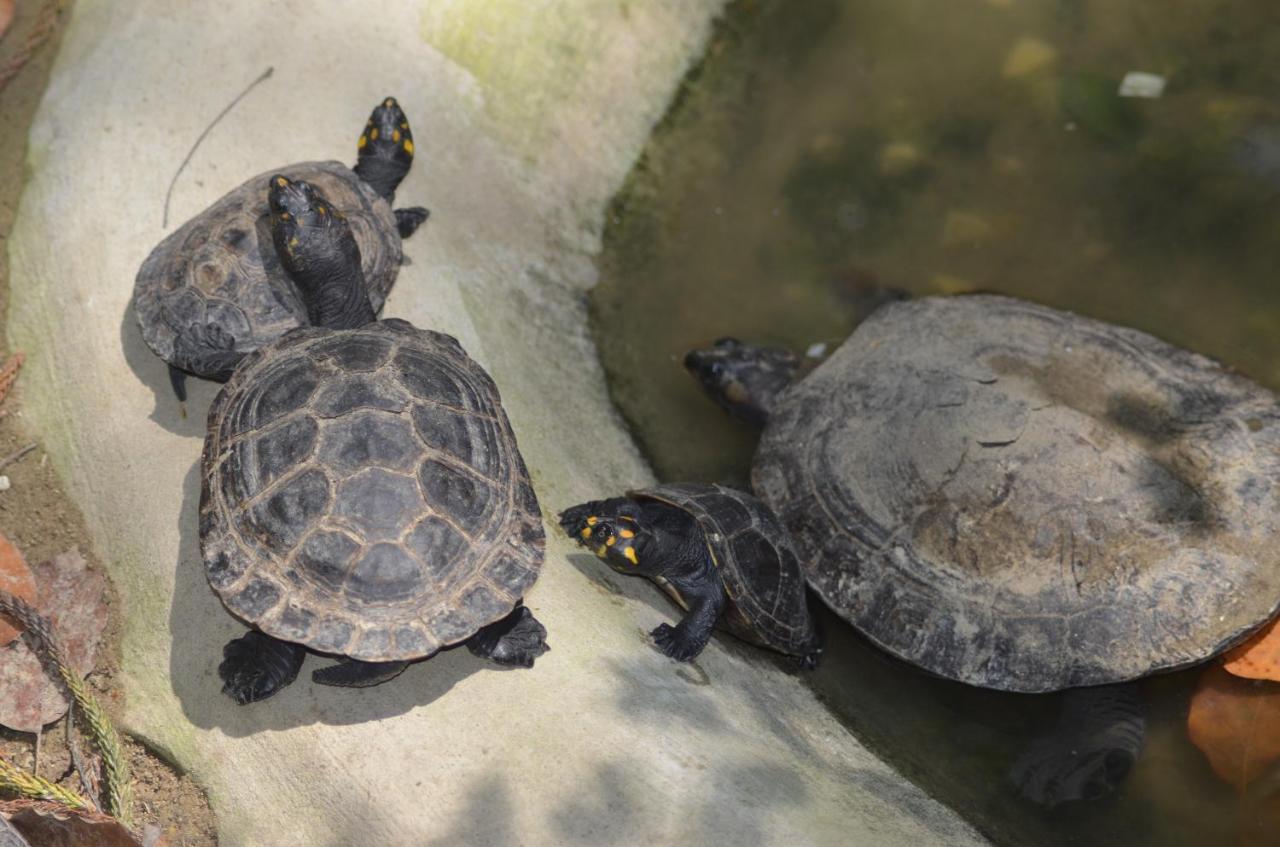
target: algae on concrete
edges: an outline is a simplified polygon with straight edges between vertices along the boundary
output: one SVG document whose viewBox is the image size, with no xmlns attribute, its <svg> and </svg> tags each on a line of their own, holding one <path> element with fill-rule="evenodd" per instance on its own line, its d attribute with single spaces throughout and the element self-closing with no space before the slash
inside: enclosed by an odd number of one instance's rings
<svg viewBox="0 0 1280 847">
<path fill-rule="evenodd" d="M 866 752 L 802 686 L 757 654 L 716 642 L 693 667 L 677 666 L 649 648 L 644 633 L 672 613 L 649 587 L 615 580 L 553 532 L 543 576 L 526 600 L 548 627 L 552 650 L 531 670 L 501 671 L 459 650 L 416 664 L 391 684 L 356 692 L 313 686 L 306 676 L 271 701 L 239 708 L 220 693 L 215 669 L 223 642 L 243 630 L 206 587 L 196 533 L 197 468 L 205 413 L 217 386 L 191 381 L 187 418 L 170 395 L 165 368 L 141 343 L 129 305 L 135 271 L 160 238 L 250 174 L 292 160 L 354 157 L 354 141 L 371 105 L 389 93 L 399 97 L 414 126 L 419 156 L 397 199 L 431 208 L 433 217 L 406 246 L 408 260 L 384 313 L 453 334 L 496 377 L 545 511 L 652 479 L 609 403 L 587 325 L 582 292 L 592 284 L 604 210 L 706 37 L 723 0 L 548 2 L 514 5 L 471 2 L 293 3 L 78 0 L 32 133 L 32 172 L 11 238 L 10 341 L 28 354 L 24 406 L 78 504 L 119 589 L 127 617 L 122 664 L 127 728 L 168 753 L 208 789 L 225 845 L 734 843 L 739 844 L 966 844 L 980 841 L 965 825 Z M 269 65 L 275 72 L 211 130 L 175 184 L 168 230 L 160 224 L 164 197 L 174 173 L 210 120 Z"/>
</svg>

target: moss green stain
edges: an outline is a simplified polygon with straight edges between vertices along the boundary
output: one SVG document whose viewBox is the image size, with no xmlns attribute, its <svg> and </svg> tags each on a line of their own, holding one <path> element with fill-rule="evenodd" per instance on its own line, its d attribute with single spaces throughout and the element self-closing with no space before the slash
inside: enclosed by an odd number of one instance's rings
<svg viewBox="0 0 1280 847">
<path fill-rule="evenodd" d="M 602 0 L 569 0 L 548 4 L 514 4 L 500 0 L 471 0 L 465 3 L 427 3 L 422 7 L 420 36 L 480 81 L 486 108 L 512 140 L 531 150 L 549 129 L 548 114 L 575 103 L 575 95 L 606 31 L 616 31 L 611 19 L 628 14 L 628 3 Z"/>
</svg>

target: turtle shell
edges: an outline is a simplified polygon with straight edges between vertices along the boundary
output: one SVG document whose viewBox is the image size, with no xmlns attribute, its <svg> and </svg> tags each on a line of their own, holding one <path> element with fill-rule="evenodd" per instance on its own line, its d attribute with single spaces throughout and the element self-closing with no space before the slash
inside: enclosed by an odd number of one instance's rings
<svg viewBox="0 0 1280 847">
<path fill-rule="evenodd" d="M 1280 600 L 1280 557 L 1275 544 L 1280 516 L 1280 412 L 1274 394 L 1212 361 L 1136 331 L 1001 296 L 963 296 L 892 304 L 874 313 L 824 364 L 780 397 L 755 458 L 752 483 L 792 533 L 809 582 L 835 611 L 891 653 L 946 677 L 991 688 L 1031 692 L 1116 682 L 1199 662 L 1230 646 L 1273 615 Z"/>
<path fill-rule="evenodd" d="M 373 662 L 419 658 L 462 640 L 510 612 L 536 579 L 543 559 L 544 535 L 536 496 L 494 383 L 451 336 L 416 329 L 404 321 L 388 320 L 352 330 L 298 329 L 246 358 L 212 404 L 202 459 L 200 540 L 209 581 L 232 612 L 269 635 L 319 650 Z"/>
<path fill-rule="evenodd" d="M 731 632 L 749 641 L 790 655 L 806 656 L 818 648 L 819 638 L 807 605 L 804 577 L 787 534 L 771 511 L 757 498 L 736 490 L 713 484 L 680 483 L 629 492 L 628 497 L 652 499 L 681 509 L 693 517 L 705 535 L 713 561 L 723 581 L 730 601 L 724 617 Z M 668 585 L 663 586 L 682 607 L 685 601 Z"/>
<path fill-rule="evenodd" d="M 144 339 L 153 352 L 173 366 L 203 377 L 225 379 L 244 355 L 309 322 L 305 304 L 279 262 L 270 235 L 267 182 L 274 173 L 310 182 L 346 216 L 358 245 L 371 305 L 377 314 L 395 280 L 403 255 L 392 206 L 350 169 L 337 161 L 298 163 L 255 176 L 227 194 L 163 240 L 143 263 L 135 282 L 134 309 Z"/>
</svg>

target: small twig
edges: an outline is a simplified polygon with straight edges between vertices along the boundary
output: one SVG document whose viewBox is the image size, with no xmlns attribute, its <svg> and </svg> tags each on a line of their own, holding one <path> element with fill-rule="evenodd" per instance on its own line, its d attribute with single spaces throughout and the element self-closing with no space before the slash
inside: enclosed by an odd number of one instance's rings
<svg viewBox="0 0 1280 847">
<path fill-rule="evenodd" d="M 170 201 L 177 180 L 192 158 L 196 150 L 215 126 L 246 96 L 258 85 L 272 76 L 274 68 L 270 65 L 260 76 L 253 81 L 224 108 L 202 132 L 193 145 L 175 172 L 166 193 L 163 209 L 162 220 L 162 229 L 168 225 Z"/>
<path fill-rule="evenodd" d="M 66 736 L 72 764 L 86 798 L 91 802 L 97 811 L 101 811 L 100 796 L 100 789 L 93 768 L 86 766 L 79 742 L 74 720 L 75 703 L 69 706 L 66 717 Z"/>
<path fill-rule="evenodd" d="M 38 447 L 38 442 L 33 442 L 0 459 L 0 470 L 19 460 Z"/>
<path fill-rule="evenodd" d="M 32 772 L 35 776 L 39 777 L 39 771 L 41 744 L 43 735 L 42 728 L 37 728 L 35 732 L 35 740 L 34 744 Z"/>
</svg>

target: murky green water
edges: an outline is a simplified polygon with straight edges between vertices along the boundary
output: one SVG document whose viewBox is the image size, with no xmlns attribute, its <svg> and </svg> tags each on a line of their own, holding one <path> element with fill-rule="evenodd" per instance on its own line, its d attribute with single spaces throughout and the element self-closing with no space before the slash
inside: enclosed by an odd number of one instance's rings
<svg viewBox="0 0 1280 847">
<path fill-rule="evenodd" d="M 804 348 L 843 339 L 884 289 L 901 288 L 917 295 L 989 289 L 1137 327 L 1227 362 L 1273 388 L 1280 382 L 1280 2 L 1259 0 L 738 0 L 612 212 L 604 277 L 593 298 L 597 335 L 616 399 L 663 479 L 745 483 L 755 440 L 702 397 L 679 365 L 685 351 L 723 335 Z M 1149 733 L 1142 759 L 1118 796 L 1044 814 L 1013 796 L 1004 775 L 1015 754 L 1053 719 L 1055 698 L 1003 696 L 927 678 L 877 653 L 832 617 L 827 661 L 812 683 L 860 737 L 1003 844 L 1280 844 L 1280 796 L 1266 778 L 1242 795 L 1214 775 L 1184 729 L 1197 670 L 1145 681 Z M 1168 84 L 1158 99 L 1118 98 L 1119 81 L 1129 70 L 1160 74 Z"/>
</svg>

